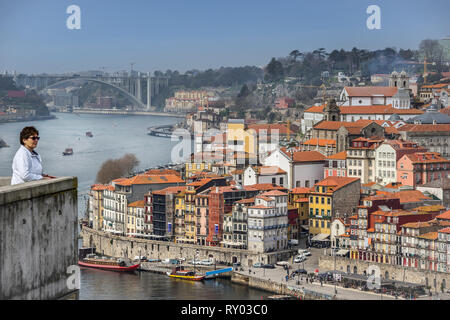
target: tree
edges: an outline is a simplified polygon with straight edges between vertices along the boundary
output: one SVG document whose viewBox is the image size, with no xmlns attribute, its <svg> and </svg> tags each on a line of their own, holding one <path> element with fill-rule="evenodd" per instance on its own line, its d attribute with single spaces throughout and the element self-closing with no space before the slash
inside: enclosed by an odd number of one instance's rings
<svg viewBox="0 0 450 320">
<path fill-rule="evenodd" d="M 272 58 L 266 68 L 266 74 L 265 79 L 269 81 L 275 81 L 280 79 L 284 76 L 284 72 L 282 64 L 274 58 Z"/>
<path fill-rule="evenodd" d="M 134 154 L 125 154 L 122 158 L 116 159 L 109 159 L 104 162 L 101 167 L 97 174 L 96 182 L 103 184 L 111 182 L 112 180 L 126 176 L 132 173 L 132 171 L 135 167 L 139 165 L 139 161 Z"/>
</svg>

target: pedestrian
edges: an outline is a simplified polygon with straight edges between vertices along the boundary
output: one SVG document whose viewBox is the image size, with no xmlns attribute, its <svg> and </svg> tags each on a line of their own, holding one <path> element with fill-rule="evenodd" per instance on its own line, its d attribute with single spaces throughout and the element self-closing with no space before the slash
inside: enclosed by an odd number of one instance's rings
<svg viewBox="0 0 450 320">
<path fill-rule="evenodd" d="M 50 179 L 55 177 L 44 174 L 43 173 L 42 161 L 40 155 L 35 150 L 40 139 L 38 130 L 34 127 L 24 127 L 20 134 L 19 140 L 21 145 L 14 157 L 12 165 L 13 175 L 12 173 L 11 185 L 32 181 L 44 179 Z"/>
</svg>

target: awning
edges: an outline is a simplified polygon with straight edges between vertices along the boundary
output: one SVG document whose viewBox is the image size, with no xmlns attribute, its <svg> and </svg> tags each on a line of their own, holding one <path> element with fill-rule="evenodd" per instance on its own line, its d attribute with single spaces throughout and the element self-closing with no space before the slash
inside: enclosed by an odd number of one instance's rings
<svg viewBox="0 0 450 320">
<path fill-rule="evenodd" d="M 311 241 L 325 241 L 329 236 L 329 234 L 318 234 L 312 238 Z"/>
<path fill-rule="evenodd" d="M 309 231 L 309 226 L 307 225 L 301 225 L 301 228 L 307 231 Z"/>
<path fill-rule="evenodd" d="M 346 255 L 349 251 L 350 250 L 343 249 L 339 250 L 336 254 L 337 255 L 342 255 L 342 256 Z"/>
</svg>

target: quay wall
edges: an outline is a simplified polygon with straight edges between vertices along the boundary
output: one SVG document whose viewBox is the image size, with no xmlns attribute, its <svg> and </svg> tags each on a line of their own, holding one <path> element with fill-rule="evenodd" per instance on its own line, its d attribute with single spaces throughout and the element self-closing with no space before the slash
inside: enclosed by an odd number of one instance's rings
<svg viewBox="0 0 450 320">
<path fill-rule="evenodd" d="M 77 217 L 77 177 L 64 177 L 48 180 L 41 180 L 10 186 L 10 177 L 1 177 L 0 183 L 0 300 L 15 299 L 49 299 L 72 298 L 78 295 L 78 290 L 69 288 L 67 281 L 71 274 L 67 274 L 68 266 L 77 265 L 78 248 L 77 241 L 78 222 Z"/>
<path fill-rule="evenodd" d="M 74 108 L 72 113 L 94 114 L 120 115 L 138 115 L 159 116 L 183 118 L 187 117 L 186 116 L 186 114 L 167 113 L 163 112 L 151 111 L 130 111 L 126 110 L 106 109 L 88 109 Z"/>
<path fill-rule="evenodd" d="M 356 273 L 361 275 L 367 270 L 369 266 L 374 265 L 380 268 L 380 274 L 383 279 L 389 278 L 388 279 L 413 283 L 420 284 L 431 287 L 431 291 L 435 291 L 434 282 L 436 278 L 436 290 L 440 292 L 442 283 L 444 280 L 445 291 L 450 290 L 450 273 L 436 272 L 421 270 L 416 270 L 412 268 L 398 266 L 374 262 L 357 260 L 343 257 L 336 257 L 336 271 L 348 272 L 348 269 L 353 274 L 356 266 Z M 319 271 L 330 271 L 334 270 L 334 257 L 322 255 L 324 256 L 319 257 Z"/>
<path fill-rule="evenodd" d="M 231 280 L 232 282 L 247 286 L 253 288 L 267 291 L 272 292 L 276 294 L 283 295 L 289 295 L 297 297 L 303 300 L 331 300 L 333 297 L 329 295 L 318 293 L 313 291 L 291 286 L 286 284 L 282 283 L 269 279 L 264 279 L 252 276 L 234 272 L 233 271 Z"/>
<path fill-rule="evenodd" d="M 205 246 L 189 244 L 126 237 L 114 235 L 106 232 L 96 230 L 83 226 L 80 234 L 83 239 L 83 247 L 95 247 L 97 253 L 109 256 L 132 259 L 136 256 L 144 256 L 155 259 L 170 259 L 185 258 L 187 261 L 192 260 L 197 253 L 198 260 L 213 259 L 217 262 L 219 261 L 229 263 L 239 262 L 244 266 L 252 265 L 257 262 L 270 263 L 286 259 L 290 256 L 291 252 L 287 250 L 282 252 L 262 253 L 257 253 L 246 250 L 232 249 L 219 247 Z"/>
</svg>

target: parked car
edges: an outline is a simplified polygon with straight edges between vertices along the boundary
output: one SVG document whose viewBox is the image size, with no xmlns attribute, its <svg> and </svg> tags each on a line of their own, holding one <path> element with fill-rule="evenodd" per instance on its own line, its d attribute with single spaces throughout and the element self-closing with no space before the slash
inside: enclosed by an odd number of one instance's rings
<svg viewBox="0 0 450 320">
<path fill-rule="evenodd" d="M 133 260 L 142 261 L 147 261 L 147 257 L 145 256 L 135 256 Z"/>
<path fill-rule="evenodd" d="M 147 259 L 147 262 L 161 262 L 161 260 L 159 259 Z"/>
<path fill-rule="evenodd" d="M 281 266 L 285 266 L 290 264 L 286 261 L 279 261 L 275 263 L 277 264 L 275 265 Z"/>
<path fill-rule="evenodd" d="M 310 251 L 309 251 L 305 249 L 298 249 L 298 253 L 305 256 L 309 256 L 311 255 Z"/>
<path fill-rule="evenodd" d="M 263 266 L 263 264 L 259 262 L 255 263 L 253 265 L 254 268 L 262 268 Z"/>
<path fill-rule="evenodd" d="M 214 262 L 212 260 L 206 259 L 207 260 L 202 260 L 198 263 L 201 265 L 205 265 L 207 266 L 214 265 Z"/>
<path fill-rule="evenodd" d="M 275 265 L 273 264 L 264 264 L 262 267 L 262 268 L 273 269 L 275 268 Z"/>
<path fill-rule="evenodd" d="M 299 255 L 294 258 L 294 263 L 300 263 L 306 261 L 306 257 L 303 255 Z"/>
<path fill-rule="evenodd" d="M 306 274 L 305 275 L 309 273 L 304 269 L 298 269 L 294 271 L 293 270 L 292 275 L 302 274 Z"/>
</svg>

